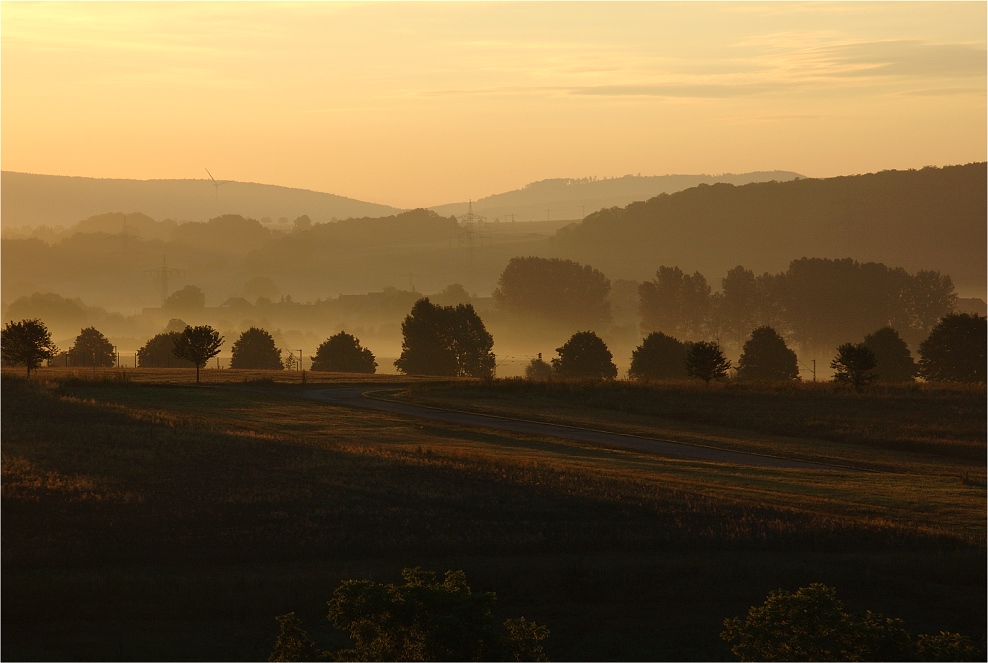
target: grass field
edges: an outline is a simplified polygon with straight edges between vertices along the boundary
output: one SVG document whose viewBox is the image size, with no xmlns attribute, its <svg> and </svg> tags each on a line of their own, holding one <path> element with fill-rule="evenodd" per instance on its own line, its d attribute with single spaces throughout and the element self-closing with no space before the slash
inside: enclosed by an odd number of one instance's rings
<svg viewBox="0 0 988 663">
<path fill-rule="evenodd" d="M 504 616 L 524 615 L 550 627 L 549 657 L 572 660 L 672 660 L 733 658 L 717 637 L 723 617 L 741 614 L 773 589 L 822 582 L 834 585 L 850 608 L 903 617 L 915 631 L 957 630 L 982 641 L 985 631 L 984 390 L 926 389 L 847 394 L 817 388 L 788 393 L 675 385 L 645 389 L 617 384 L 612 393 L 587 385 L 561 386 L 307 374 L 308 385 L 358 384 L 423 402 L 622 431 L 643 432 L 718 446 L 827 460 L 869 471 L 772 470 L 673 460 L 558 440 L 449 425 L 302 400 L 299 373 L 204 370 L 202 386 L 184 370 L 77 372 L 44 368 L 29 380 L 4 370 L 2 398 L 3 657 L 10 659 L 265 660 L 278 630 L 273 616 L 295 610 L 326 646 L 338 638 L 325 623 L 325 602 L 339 580 L 356 576 L 396 582 L 401 567 L 463 568 L 473 589 L 497 591 Z"/>
</svg>

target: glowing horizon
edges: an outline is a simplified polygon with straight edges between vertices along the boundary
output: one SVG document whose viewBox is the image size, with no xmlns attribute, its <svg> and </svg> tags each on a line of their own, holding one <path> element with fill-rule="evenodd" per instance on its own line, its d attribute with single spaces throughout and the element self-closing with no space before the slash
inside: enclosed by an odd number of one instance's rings
<svg viewBox="0 0 988 663">
<path fill-rule="evenodd" d="M 3 3 L 2 10 L 2 155 L 2 169 L 46 174 L 137 179 L 205 179 L 207 166 L 217 179 L 258 182 L 320 191 L 406 209 L 476 199 L 547 178 L 789 170 L 816 177 L 986 161 L 986 4 L 975 3 Z"/>
</svg>

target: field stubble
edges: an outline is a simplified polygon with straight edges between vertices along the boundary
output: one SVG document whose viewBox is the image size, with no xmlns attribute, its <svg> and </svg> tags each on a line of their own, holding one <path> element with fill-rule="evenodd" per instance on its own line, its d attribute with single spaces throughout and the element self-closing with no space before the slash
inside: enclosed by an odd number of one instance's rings
<svg viewBox="0 0 988 663">
<path fill-rule="evenodd" d="M 721 617 L 738 613 L 784 582 L 829 581 L 873 609 L 977 635 L 984 623 L 984 488 L 950 474 L 971 462 L 950 455 L 924 460 L 944 471 L 867 473 L 783 471 L 686 462 L 532 436 L 504 434 L 301 401 L 288 385 L 269 384 L 263 374 L 193 387 L 173 372 L 143 383 L 111 377 L 103 381 L 41 372 L 38 380 L 3 376 L 3 541 L 5 653 L 28 659 L 55 647 L 62 657 L 146 658 L 149 651 L 176 658 L 257 658 L 274 639 L 274 615 L 298 608 L 314 632 L 334 583 L 345 577 L 391 578 L 404 565 L 467 569 L 471 586 L 498 591 L 504 611 L 547 622 L 553 630 L 550 654 L 557 658 L 721 658 L 727 651 L 715 638 Z M 435 383 L 427 392 L 459 395 L 482 407 L 483 386 L 464 381 L 451 390 Z M 21 634 L 22 626 L 40 620 L 54 630 L 46 641 Z M 349 377 L 339 382 L 402 387 L 409 383 Z M 904 469 L 916 467 L 910 450 Z"/>
</svg>

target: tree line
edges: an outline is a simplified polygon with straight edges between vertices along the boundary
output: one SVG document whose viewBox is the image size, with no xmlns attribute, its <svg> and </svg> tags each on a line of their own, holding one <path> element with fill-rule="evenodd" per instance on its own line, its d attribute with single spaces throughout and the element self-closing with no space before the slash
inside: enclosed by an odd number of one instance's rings
<svg viewBox="0 0 988 663">
<path fill-rule="evenodd" d="M 861 336 L 883 327 L 892 326 L 912 348 L 925 338 L 943 316 L 953 311 L 958 299 L 951 278 L 938 272 L 921 270 L 912 274 L 901 268 L 892 268 L 880 263 L 860 263 L 851 259 L 800 258 L 792 261 L 784 273 L 758 275 L 740 265 L 730 270 L 721 281 L 721 292 L 714 293 L 703 273 L 688 274 L 677 266 L 659 266 L 653 278 L 637 285 L 641 333 L 659 332 L 687 341 L 715 339 L 729 347 L 739 348 L 753 329 L 767 325 L 808 354 L 817 354 L 854 336 Z M 518 325 L 598 327 L 611 322 L 610 281 L 602 272 L 571 260 L 521 257 L 510 260 L 493 295 L 498 307 Z"/>
<path fill-rule="evenodd" d="M 946 314 L 919 345 L 920 360 L 916 363 L 905 341 L 892 326 L 884 326 L 865 336 L 862 342 L 839 344 L 831 364 L 835 380 L 860 387 L 874 381 L 907 382 L 919 376 L 929 381 L 986 382 L 985 347 L 988 334 L 985 317 L 969 314 Z M 791 381 L 800 379 L 797 355 L 773 326 L 756 327 L 746 340 L 736 369 L 725 356 L 719 343 L 711 341 L 683 341 L 662 332 L 650 332 L 632 354 L 628 378 L 642 381 L 698 378 L 705 382 L 728 377 L 734 368 L 737 381 Z M 492 336 L 471 304 L 437 305 L 424 297 L 415 303 L 402 324 L 402 353 L 393 365 L 404 374 L 493 378 L 496 367 Z M 557 357 L 546 363 L 540 355 L 526 366 L 526 377 L 533 380 L 560 378 L 616 379 L 618 373 L 611 351 L 594 331 L 576 331 L 557 351 Z M 147 341 L 137 354 L 139 367 L 171 367 L 173 363 L 196 367 L 198 383 L 200 369 L 219 352 L 224 339 L 212 326 L 204 325 L 162 332 Z M 34 319 L 7 323 L 2 332 L 3 362 L 26 366 L 28 373 L 60 355 L 42 321 Z M 352 335 L 342 331 L 320 344 L 312 360 L 312 370 L 374 373 L 378 365 L 373 353 Z M 251 326 L 233 343 L 230 369 L 281 369 L 294 367 L 299 360 L 292 354 L 284 358 L 269 331 Z M 113 346 L 97 329 L 83 328 L 65 357 L 74 357 L 73 365 L 113 366 Z"/>
</svg>

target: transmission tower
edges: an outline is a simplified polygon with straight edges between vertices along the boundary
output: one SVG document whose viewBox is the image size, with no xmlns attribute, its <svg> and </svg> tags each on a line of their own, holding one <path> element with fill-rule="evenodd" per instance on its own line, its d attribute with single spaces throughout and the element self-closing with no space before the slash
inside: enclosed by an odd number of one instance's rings
<svg viewBox="0 0 988 663">
<path fill-rule="evenodd" d="M 163 256 L 162 268 L 158 269 L 144 270 L 145 276 L 160 277 L 161 283 L 161 300 L 163 305 L 168 296 L 168 278 L 170 274 L 181 276 L 185 274 L 184 270 L 175 269 L 167 267 L 166 257 Z"/>
</svg>

